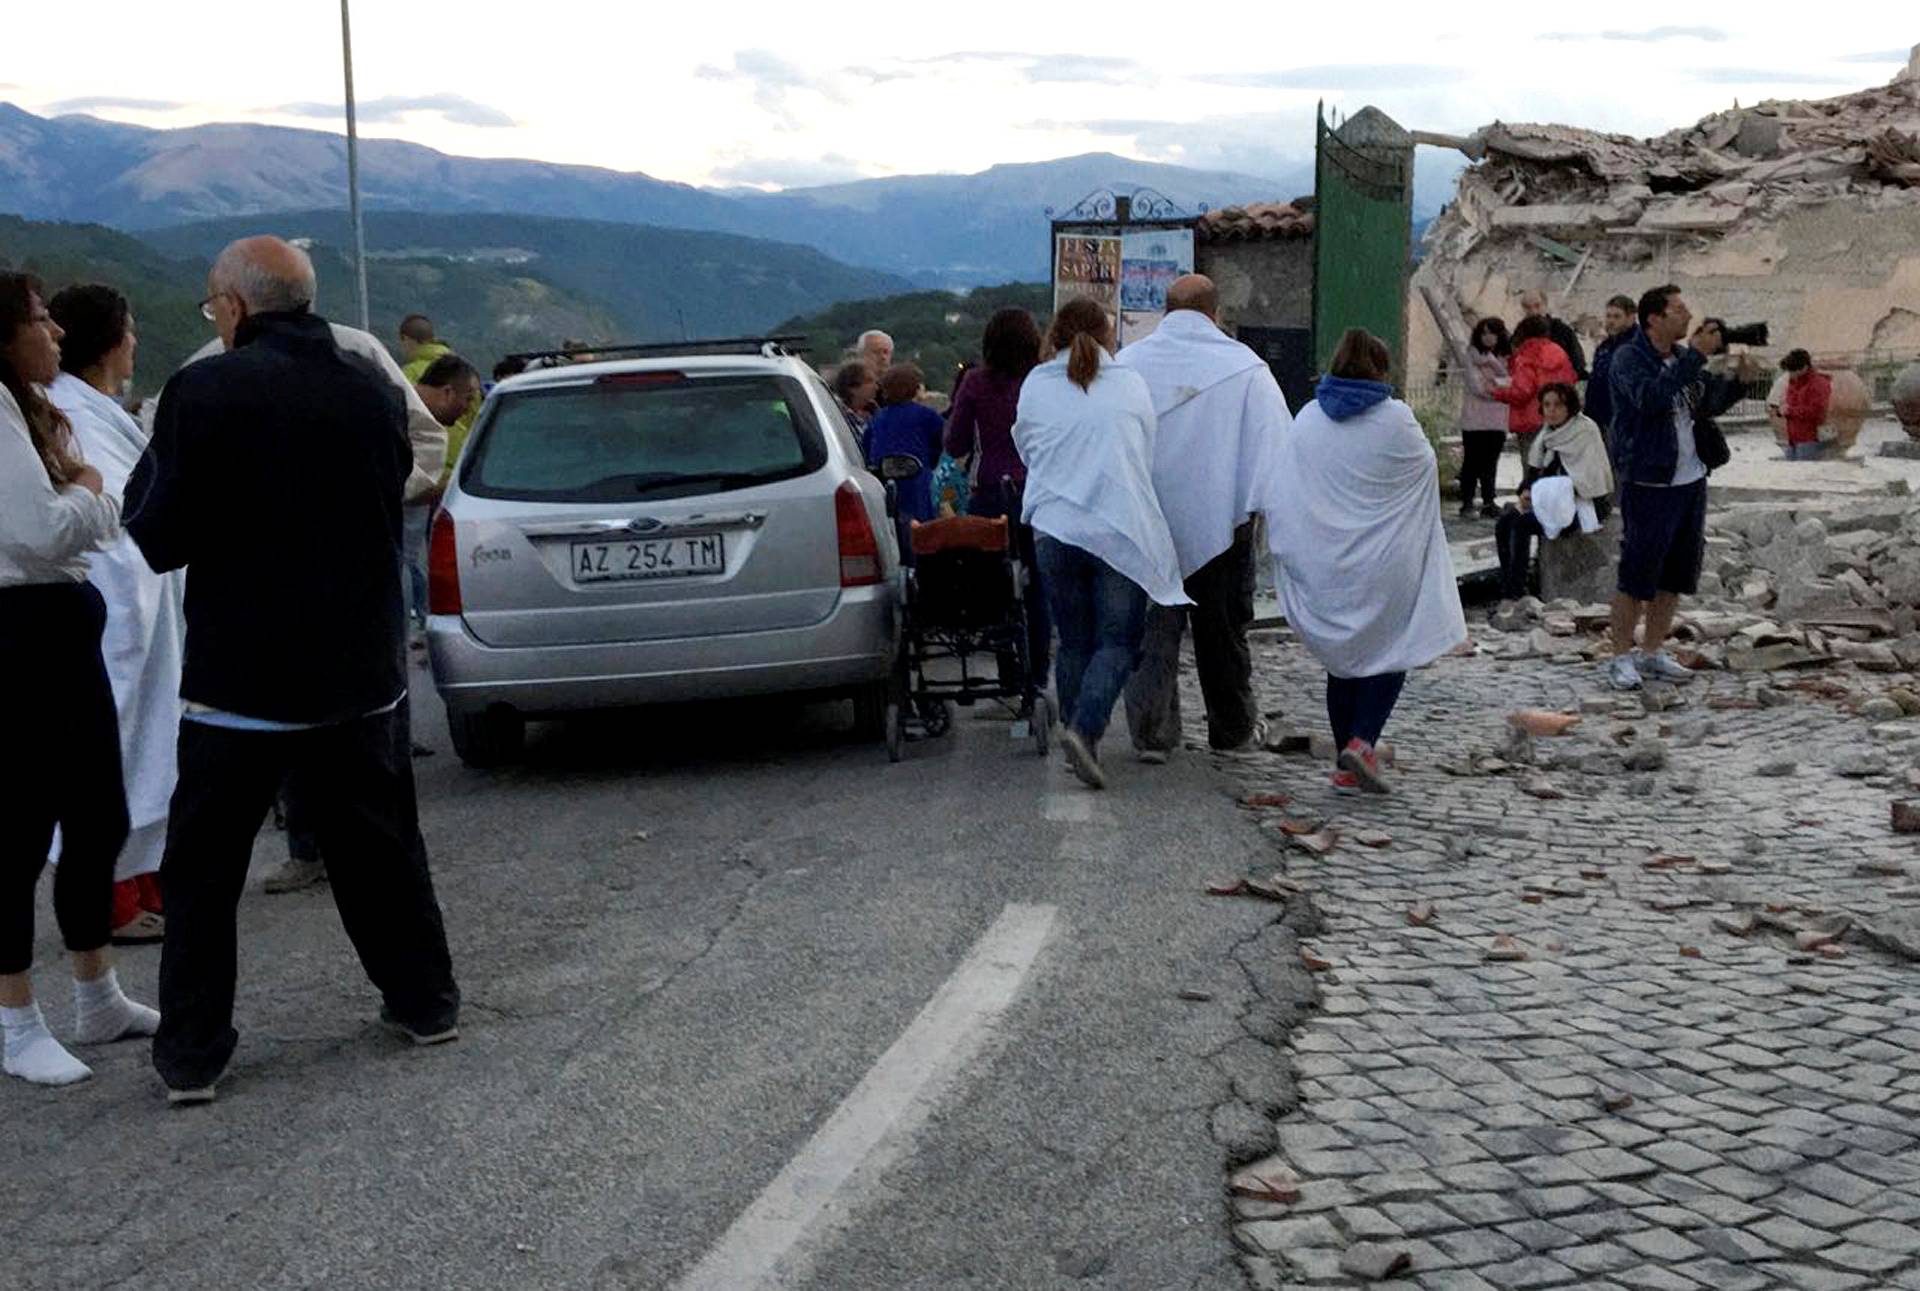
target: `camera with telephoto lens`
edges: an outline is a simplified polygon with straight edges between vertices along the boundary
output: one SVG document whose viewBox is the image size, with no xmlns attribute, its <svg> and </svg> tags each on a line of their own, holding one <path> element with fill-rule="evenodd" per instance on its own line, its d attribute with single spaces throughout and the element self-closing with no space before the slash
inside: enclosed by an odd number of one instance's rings
<svg viewBox="0 0 1920 1291">
<path fill-rule="evenodd" d="M 1756 322 L 1736 326 L 1722 324 L 1721 331 L 1723 343 L 1727 345 L 1742 345 L 1759 348 L 1763 348 L 1769 345 L 1769 324 L 1765 322 Z"/>
</svg>

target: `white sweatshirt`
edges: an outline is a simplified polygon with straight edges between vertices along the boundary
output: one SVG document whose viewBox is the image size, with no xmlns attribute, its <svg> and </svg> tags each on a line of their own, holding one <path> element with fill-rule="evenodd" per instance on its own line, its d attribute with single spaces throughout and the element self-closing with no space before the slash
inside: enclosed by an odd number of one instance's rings
<svg viewBox="0 0 1920 1291">
<path fill-rule="evenodd" d="M 83 581 L 87 578 L 87 553 L 113 540 L 119 532 L 120 504 L 118 497 L 94 493 L 78 484 L 55 489 L 32 443 L 24 413 L 10 392 L 0 386 L 0 587 Z"/>
</svg>

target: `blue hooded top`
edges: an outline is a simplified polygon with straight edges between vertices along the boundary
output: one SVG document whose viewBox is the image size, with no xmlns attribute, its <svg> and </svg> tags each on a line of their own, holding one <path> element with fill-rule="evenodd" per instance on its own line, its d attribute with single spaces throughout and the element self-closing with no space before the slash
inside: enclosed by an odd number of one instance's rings
<svg viewBox="0 0 1920 1291">
<path fill-rule="evenodd" d="M 1347 420 L 1364 412 L 1392 396 L 1392 387 L 1385 382 L 1344 378 L 1329 375 L 1321 378 L 1316 387 L 1315 400 L 1330 419 L 1337 422 Z"/>
</svg>

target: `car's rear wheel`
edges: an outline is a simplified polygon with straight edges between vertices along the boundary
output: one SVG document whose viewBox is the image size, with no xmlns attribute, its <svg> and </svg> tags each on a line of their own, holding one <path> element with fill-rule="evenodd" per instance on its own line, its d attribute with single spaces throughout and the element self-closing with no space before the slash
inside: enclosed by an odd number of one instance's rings
<svg viewBox="0 0 1920 1291">
<path fill-rule="evenodd" d="M 886 748 L 890 761 L 898 763 L 904 757 L 906 712 L 904 706 L 890 700 L 885 707 L 885 732 Z"/>
<path fill-rule="evenodd" d="M 448 713 L 449 738 L 457 755 L 469 767 L 488 768 L 517 762 L 524 753 L 525 721 L 519 714 L 502 705 L 471 713 Z"/>
<path fill-rule="evenodd" d="M 888 720 L 887 711 L 892 692 L 892 682 L 881 682 L 870 685 L 855 693 L 853 698 L 855 739 L 866 742 L 879 741 L 886 737 Z"/>
</svg>

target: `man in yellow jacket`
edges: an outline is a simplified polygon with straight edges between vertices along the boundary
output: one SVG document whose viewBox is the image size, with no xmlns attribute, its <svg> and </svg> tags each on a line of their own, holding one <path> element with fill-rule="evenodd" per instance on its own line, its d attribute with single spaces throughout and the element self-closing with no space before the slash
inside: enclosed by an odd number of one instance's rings
<svg viewBox="0 0 1920 1291">
<path fill-rule="evenodd" d="M 403 374 L 409 383 L 418 387 L 426 374 L 439 360 L 454 353 L 451 347 L 437 339 L 432 320 L 423 314 L 409 314 L 399 325 L 399 341 Z M 457 460 L 459 447 L 463 446 L 481 404 L 481 394 L 477 385 L 464 412 L 448 426 L 449 451 L 441 481 L 443 489 Z"/>
</svg>

